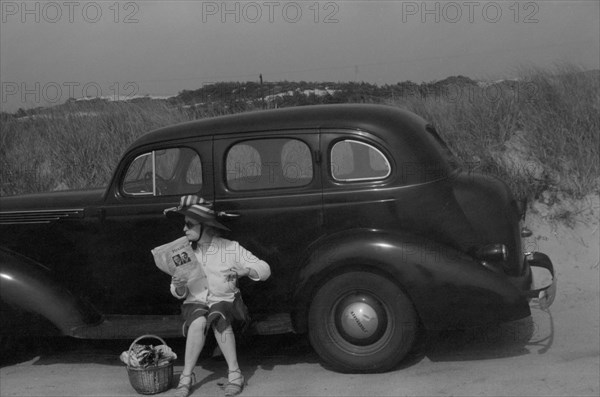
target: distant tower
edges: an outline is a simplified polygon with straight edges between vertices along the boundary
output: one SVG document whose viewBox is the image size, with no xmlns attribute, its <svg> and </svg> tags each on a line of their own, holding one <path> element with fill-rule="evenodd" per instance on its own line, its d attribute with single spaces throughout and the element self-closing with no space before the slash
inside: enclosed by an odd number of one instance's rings
<svg viewBox="0 0 600 397">
<path fill-rule="evenodd" d="M 260 91 L 262 107 L 264 110 L 265 106 L 264 96 L 263 89 L 263 79 L 262 74 L 259 74 L 260 82 Z"/>
<path fill-rule="evenodd" d="M 354 81 L 356 82 L 358 81 L 359 71 L 359 67 L 360 66 L 356 65 L 354 67 L 355 78 Z"/>
</svg>

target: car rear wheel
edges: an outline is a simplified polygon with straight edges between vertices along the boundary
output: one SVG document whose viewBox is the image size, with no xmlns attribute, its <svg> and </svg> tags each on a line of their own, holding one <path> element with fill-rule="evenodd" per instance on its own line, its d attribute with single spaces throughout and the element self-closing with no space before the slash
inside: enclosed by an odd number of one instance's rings
<svg viewBox="0 0 600 397">
<path fill-rule="evenodd" d="M 309 312 L 309 337 L 313 347 L 323 360 L 337 370 L 343 372 L 381 372 L 389 370 L 398 364 L 409 351 L 415 340 L 418 328 L 418 320 L 411 301 L 407 296 L 395 283 L 380 275 L 368 272 L 349 272 L 333 278 L 323 285 L 316 294 L 311 304 Z"/>
</svg>

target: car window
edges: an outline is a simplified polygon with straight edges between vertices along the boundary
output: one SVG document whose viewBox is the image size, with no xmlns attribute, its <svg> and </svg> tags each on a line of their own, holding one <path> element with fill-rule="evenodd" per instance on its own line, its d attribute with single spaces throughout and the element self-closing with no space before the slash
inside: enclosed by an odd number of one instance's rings
<svg viewBox="0 0 600 397">
<path fill-rule="evenodd" d="M 304 142 L 297 140 L 289 140 L 282 146 L 281 157 L 282 171 L 285 179 L 286 179 L 293 183 L 306 184 L 310 182 L 313 176 L 312 159 L 309 147 Z"/>
<path fill-rule="evenodd" d="M 257 150 L 252 146 L 244 143 L 235 145 L 229 150 L 226 163 L 227 181 L 236 181 L 246 178 L 244 179 L 252 180 L 262 175 L 261 157 Z"/>
<path fill-rule="evenodd" d="M 391 169 L 390 163 L 384 154 L 376 148 L 366 143 L 352 140 L 343 140 L 334 144 L 330 153 L 330 160 L 331 174 L 334 179 L 340 181 L 357 181 L 383 179 L 390 175 Z"/>
<path fill-rule="evenodd" d="M 179 195 L 200 192 L 202 185 L 202 174 L 201 159 L 192 148 L 173 148 L 157 150 L 138 155 L 131 163 L 122 182 L 122 192 L 127 195 L 140 196 L 150 196 Z"/>
<path fill-rule="evenodd" d="M 247 190 L 280 188 L 304 186 L 310 183 L 313 177 L 313 166 L 311 152 L 307 144 L 297 139 L 289 139 L 275 138 L 273 139 L 260 139 L 243 141 L 232 146 L 227 153 L 226 160 L 226 182 L 229 189 L 236 190 Z"/>
<path fill-rule="evenodd" d="M 200 159 L 200 157 L 196 155 L 191 162 L 187 170 L 185 180 L 187 184 L 194 185 L 202 185 L 202 169 Z"/>
</svg>

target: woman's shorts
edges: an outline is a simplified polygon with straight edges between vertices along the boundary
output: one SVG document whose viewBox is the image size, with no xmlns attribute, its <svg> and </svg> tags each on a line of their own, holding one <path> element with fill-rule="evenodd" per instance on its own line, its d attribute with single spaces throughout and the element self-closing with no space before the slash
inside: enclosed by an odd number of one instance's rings
<svg viewBox="0 0 600 397">
<path fill-rule="evenodd" d="M 186 303 L 182 305 L 181 311 L 184 322 L 182 331 L 184 336 L 186 336 L 188 330 L 193 321 L 201 317 L 207 318 L 207 322 L 205 332 L 212 326 L 220 333 L 221 333 L 232 324 L 234 320 L 245 321 L 249 319 L 240 316 L 238 307 L 240 303 L 243 305 L 240 297 L 240 301 L 232 302 L 222 301 L 214 304 L 209 308 L 207 305 L 199 303 Z"/>
<path fill-rule="evenodd" d="M 207 317 L 209 310 L 208 306 L 204 304 L 198 303 L 186 303 L 182 305 L 181 312 L 184 322 L 182 329 L 183 336 L 185 337 L 189 328 L 193 321 L 199 318 L 203 317 Z"/>
</svg>

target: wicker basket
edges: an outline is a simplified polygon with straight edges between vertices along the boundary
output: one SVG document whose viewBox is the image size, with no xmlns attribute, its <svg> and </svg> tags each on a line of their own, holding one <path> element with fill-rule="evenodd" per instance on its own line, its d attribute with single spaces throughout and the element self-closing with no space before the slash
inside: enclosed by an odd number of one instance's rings
<svg viewBox="0 0 600 397">
<path fill-rule="evenodd" d="M 138 393 L 147 395 L 160 393 L 169 389 L 171 385 L 173 377 L 173 371 L 174 363 L 170 362 L 166 365 L 155 367 L 139 368 L 135 368 L 128 364 L 127 369 L 129 380 L 132 386 Z M 154 338 L 159 340 L 166 345 L 163 339 L 154 335 L 143 335 L 134 340 L 129 349 L 128 356 L 128 361 L 132 350 L 132 349 L 136 343 L 142 339 L 149 338 Z"/>
</svg>

